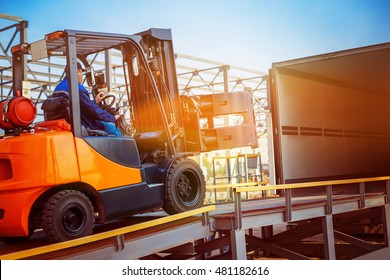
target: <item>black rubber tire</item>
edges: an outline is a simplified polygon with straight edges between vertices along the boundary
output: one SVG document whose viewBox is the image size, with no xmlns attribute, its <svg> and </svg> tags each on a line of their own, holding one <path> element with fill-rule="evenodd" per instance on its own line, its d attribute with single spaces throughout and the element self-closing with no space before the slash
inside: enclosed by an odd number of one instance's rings
<svg viewBox="0 0 390 280">
<path fill-rule="evenodd" d="M 60 242 L 78 238 L 89 235 L 92 233 L 94 225 L 94 210 L 91 201 L 86 195 L 79 191 L 73 190 L 63 190 L 65 191 L 60 191 L 52 195 L 46 203 L 42 212 L 42 226 L 47 238 L 51 242 Z"/>
<path fill-rule="evenodd" d="M 186 158 L 180 158 L 175 160 L 168 171 L 166 183 L 166 198 L 163 205 L 163 210 L 169 214 L 175 214 L 199 208 L 203 205 L 205 197 L 205 180 L 202 171 L 197 163 L 190 159 Z"/>
</svg>

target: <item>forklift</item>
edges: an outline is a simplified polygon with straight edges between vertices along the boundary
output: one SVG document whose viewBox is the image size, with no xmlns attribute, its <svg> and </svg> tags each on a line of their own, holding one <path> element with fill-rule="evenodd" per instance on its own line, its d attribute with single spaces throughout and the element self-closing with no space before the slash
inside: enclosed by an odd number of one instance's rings
<svg viewBox="0 0 390 280">
<path fill-rule="evenodd" d="M 141 213 L 162 208 L 167 214 L 175 214 L 202 207 L 205 196 L 205 178 L 199 165 L 190 157 L 202 152 L 246 146 L 257 147 L 257 141 L 251 93 L 246 92 L 193 96 L 179 96 L 171 30 L 154 28 L 134 35 L 115 34 L 69 30 L 62 30 L 45 35 L 44 39 L 29 44 L 23 43 L 12 47 L 13 85 L 13 97 L 0 101 L 0 126 L 6 133 L 0 137 L 0 238 L 11 241 L 29 238 L 36 229 L 42 229 L 50 242 L 61 242 L 92 234 L 95 225 Z M 34 123 L 37 114 L 36 104 L 24 96 L 25 64 L 27 57 L 37 61 L 51 57 L 66 58 L 65 72 L 68 79 L 68 103 L 66 108 L 70 118 L 48 119 Z M 77 66 L 80 62 L 85 70 L 85 81 L 90 89 L 91 99 L 95 98 L 107 84 L 106 77 L 112 77 L 113 66 L 107 62 L 99 69 L 93 65 L 96 55 L 114 52 L 120 57 L 121 63 L 118 67 L 124 78 L 121 95 L 109 94 L 99 105 L 107 111 L 120 113 L 128 126 L 122 137 L 114 137 L 82 126 L 77 75 Z M 244 115 L 244 121 L 240 125 L 229 127 L 216 127 L 212 120 L 217 115 L 238 114 Z"/>
</svg>

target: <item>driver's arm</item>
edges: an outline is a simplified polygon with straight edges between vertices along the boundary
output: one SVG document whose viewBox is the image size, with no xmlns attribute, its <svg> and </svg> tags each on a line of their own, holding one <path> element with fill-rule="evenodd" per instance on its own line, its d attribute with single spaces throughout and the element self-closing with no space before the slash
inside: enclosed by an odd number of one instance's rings
<svg viewBox="0 0 390 280">
<path fill-rule="evenodd" d="M 111 122 L 115 122 L 116 118 L 117 117 L 113 115 L 102 109 L 98 106 L 94 100 L 89 99 L 89 96 L 88 91 L 83 89 L 79 87 L 80 108 L 82 113 L 85 114 L 90 118 L 92 118 L 104 121 Z"/>
</svg>

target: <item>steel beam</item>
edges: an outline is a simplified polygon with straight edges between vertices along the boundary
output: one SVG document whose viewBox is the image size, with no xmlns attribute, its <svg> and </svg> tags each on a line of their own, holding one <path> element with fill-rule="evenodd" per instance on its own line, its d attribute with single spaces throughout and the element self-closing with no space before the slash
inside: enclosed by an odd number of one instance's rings
<svg viewBox="0 0 390 280">
<path fill-rule="evenodd" d="M 70 109 L 72 111 L 70 115 L 75 137 L 82 138 L 80 110 L 79 93 L 77 75 L 77 64 L 76 41 L 76 35 L 68 31 L 66 38 L 65 37 L 66 43 L 66 50 L 68 54 L 67 59 L 67 66 L 68 66 L 66 75 L 67 75 L 69 86 L 69 98 L 71 104 Z"/>
<path fill-rule="evenodd" d="M 2 13 L 0 13 L 0 18 L 1 18 L 14 21 L 21 22 L 22 20 L 22 18 L 20 17 L 15 16 Z"/>
<path fill-rule="evenodd" d="M 237 260 L 246 260 L 247 258 L 246 250 L 245 231 L 241 230 L 234 230 L 230 232 L 231 246 L 232 255 L 232 259 Z"/>
<path fill-rule="evenodd" d="M 327 215 L 322 218 L 323 237 L 324 241 L 325 260 L 326 259 L 331 260 L 335 260 L 336 258 L 335 246 L 334 235 L 333 223 L 333 219 L 332 215 Z"/>
<path fill-rule="evenodd" d="M 310 259 L 306 256 L 301 254 L 285 248 L 274 243 L 270 240 L 266 240 L 253 236 L 246 236 L 249 245 L 251 245 L 251 246 L 259 249 L 264 250 L 268 253 L 270 253 L 278 256 L 282 258 L 284 258 L 296 260 L 306 260 Z"/>
<path fill-rule="evenodd" d="M 384 243 L 385 247 L 390 247 L 390 208 L 390 204 L 386 204 L 381 208 L 382 212 L 382 219 L 384 238 Z"/>
</svg>

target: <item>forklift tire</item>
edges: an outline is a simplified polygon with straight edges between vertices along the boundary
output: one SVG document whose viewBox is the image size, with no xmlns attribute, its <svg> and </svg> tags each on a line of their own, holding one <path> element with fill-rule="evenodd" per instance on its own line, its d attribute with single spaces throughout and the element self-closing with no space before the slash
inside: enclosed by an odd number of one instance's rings
<svg viewBox="0 0 390 280">
<path fill-rule="evenodd" d="M 84 194 L 79 191 L 73 190 L 63 190 L 52 195 L 46 203 L 42 212 L 42 226 L 47 238 L 51 242 L 61 242 L 85 236 L 92 234 L 94 223 L 94 210 L 90 199 Z"/>
<path fill-rule="evenodd" d="M 175 160 L 171 166 L 167 176 L 166 187 L 166 198 L 163 205 L 163 210 L 169 214 L 175 214 L 198 208 L 202 206 L 205 198 L 205 180 L 201 168 L 193 160 L 186 158 L 180 158 Z"/>
</svg>

